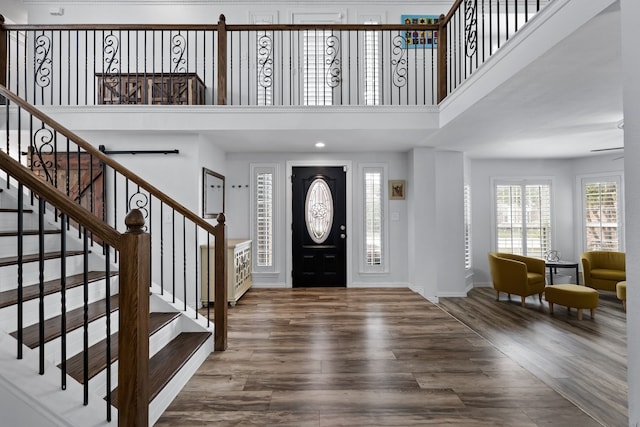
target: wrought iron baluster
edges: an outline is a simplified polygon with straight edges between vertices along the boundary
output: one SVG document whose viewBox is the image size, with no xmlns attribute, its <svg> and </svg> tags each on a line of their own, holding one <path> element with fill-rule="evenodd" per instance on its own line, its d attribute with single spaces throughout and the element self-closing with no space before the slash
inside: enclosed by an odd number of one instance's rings
<svg viewBox="0 0 640 427">
<path fill-rule="evenodd" d="M 17 222 L 18 231 L 17 242 L 17 297 L 18 301 L 17 314 L 17 359 L 23 359 L 23 320 L 24 316 L 23 295 L 23 267 L 24 241 L 24 187 L 22 183 L 18 183 L 17 206 L 18 213 Z M 9 178 L 7 176 L 7 182 L 9 182 Z"/>
<path fill-rule="evenodd" d="M 82 228 L 83 250 L 83 404 L 88 406 L 89 396 L 89 360 L 88 356 L 89 340 L 89 315 L 88 311 L 89 299 L 89 291 L 88 287 L 89 283 L 88 276 L 89 261 L 88 256 L 89 250 L 88 233 L 86 228 Z"/>
<path fill-rule="evenodd" d="M 61 372 L 61 386 L 63 390 L 66 389 L 66 381 L 67 363 L 66 365 L 67 353 L 66 314 L 67 307 L 66 300 L 66 236 L 67 218 L 66 214 L 61 213 L 60 218 L 60 228 L 61 232 L 60 245 L 60 253 L 61 257 L 60 272 L 61 314 L 60 318 L 61 336 L 61 362 L 60 366 Z"/>
<path fill-rule="evenodd" d="M 111 421 L 111 406 L 112 401 L 111 388 L 112 377 L 111 379 L 111 355 L 112 351 L 111 346 L 111 277 L 110 254 L 110 246 L 104 243 L 105 253 L 105 275 L 106 312 L 106 353 L 105 357 L 106 365 L 106 394 L 105 401 L 106 399 L 107 421 Z"/>
<path fill-rule="evenodd" d="M 44 256 L 45 252 L 44 231 L 44 217 L 45 203 L 41 196 L 38 199 L 38 244 L 39 248 L 38 263 L 38 270 L 39 274 L 38 283 L 39 307 L 39 313 L 38 317 L 39 321 L 39 373 L 42 376 L 45 372 L 45 331 L 44 324 L 45 320 L 44 303 L 44 277 L 45 261 Z"/>
</svg>

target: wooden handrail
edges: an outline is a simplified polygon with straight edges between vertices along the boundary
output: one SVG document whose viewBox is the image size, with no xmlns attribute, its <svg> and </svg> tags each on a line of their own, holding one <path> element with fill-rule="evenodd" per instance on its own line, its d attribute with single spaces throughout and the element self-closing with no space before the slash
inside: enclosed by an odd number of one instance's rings
<svg viewBox="0 0 640 427">
<path fill-rule="evenodd" d="M 67 137 L 88 153 L 120 173 L 125 177 L 139 185 L 155 197 L 173 209 L 201 227 L 210 233 L 216 234 L 216 227 L 201 218 L 191 211 L 133 172 L 103 153 L 79 136 L 19 97 L 14 94 L 3 86 L 0 86 L 0 94 L 21 107 L 21 108 L 48 125 L 55 131 Z"/>
<path fill-rule="evenodd" d="M 0 167 L 17 180 L 25 185 L 37 194 L 65 213 L 71 218 L 80 223 L 90 231 L 116 249 L 120 249 L 121 243 L 121 234 L 116 230 L 103 222 L 89 211 L 73 201 L 69 197 L 34 174 L 30 170 L 8 155 L 5 151 L 0 150 Z"/>
<path fill-rule="evenodd" d="M 309 24 L 225 24 L 227 31 L 283 31 L 320 30 L 365 31 L 379 31 L 396 30 L 400 31 L 411 30 L 438 30 L 438 24 L 319 24 L 307 23 Z M 30 25 L 18 24 L 1 25 L 7 30 L 18 31 L 35 30 L 50 31 L 69 30 L 84 31 L 88 30 L 107 31 L 133 31 L 137 30 L 144 31 L 156 30 L 176 31 L 180 30 L 203 31 L 215 31 L 219 30 L 219 24 L 162 24 L 158 25 L 150 24 L 71 24 L 67 25 L 55 24 Z"/>
</svg>

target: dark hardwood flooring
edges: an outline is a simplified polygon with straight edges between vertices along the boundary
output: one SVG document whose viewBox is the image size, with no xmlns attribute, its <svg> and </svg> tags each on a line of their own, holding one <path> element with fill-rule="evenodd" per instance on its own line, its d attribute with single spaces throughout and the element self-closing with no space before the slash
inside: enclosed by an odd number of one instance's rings
<svg viewBox="0 0 640 427">
<path fill-rule="evenodd" d="M 609 401 L 618 403 L 620 415 L 626 402 L 625 367 L 624 312 L 613 304 L 597 311 L 595 319 L 575 320 L 575 309 L 570 316 L 558 309 L 554 318 L 533 298 L 528 299 L 526 308 L 519 307 L 519 300 L 496 302 L 492 289 L 472 291 L 469 298 L 445 298 L 438 307 L 408 289 L 320 289 L 251 289 L 229 312 L 228 351 L 213 353 L 161 417 L 156 426 L 243 426 L 247 425 L 310 426 L 406 426 L 410 425 L 457 426 L 626 426 L 625 417 L 615 414 Z M 591 408 L 590 416 L 568 399 L 571 391 L 581 394 Z M 560 379 L 558 389 L 547 378 Z M 450 315 L 459 312 L 461 321 Z M 462 322 L 470 322 L 474 330 Z M 556 358 L 564 364 L 555 365 Z"/>
<path fill-rule="evenodd" d="M 568 311 L 565 307 L 554 307 L 554 315 L 550 316 L 547 302 L 539 303 L 537 296 L 527 298 L 525 310 L 520 307 L 520 297 L 515 297 L 509 302 L 506 295 L 502 294 L 500 302 L 496 302 L 494 288 L 476 288 L 471 291 L 468 298 L 442 298 L 439 305 L 490 342 L 500 351 L 572 402 L 605 426 L 628 426 L 627 383 L 626 317 L 621 303 L 612 292 L 600 291 L 599 306 L 592 320 L 586 312 L 582 321 L 577 320 L 577 310 Z"/>
</svg>

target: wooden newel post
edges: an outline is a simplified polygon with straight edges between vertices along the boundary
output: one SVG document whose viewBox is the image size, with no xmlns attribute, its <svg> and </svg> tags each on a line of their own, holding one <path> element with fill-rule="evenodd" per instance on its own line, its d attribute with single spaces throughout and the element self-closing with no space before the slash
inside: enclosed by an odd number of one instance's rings
<svg viewBox="0 0 640 427">
<path fill-rule="evenodd" d="M 439 23 L 438 46 L 438 103 L 442 102 L 447 97 L 447 24 L 445 15 L 440 15 L 438 22 Z"/>
<path fill-rule="evenodd" d="M 122 236 L 122 244 L 120 250 L 119 303 L 119 349 L 118 390 L 119 426 L 136 427 L 147 427 L 149 422 L 149 299 L 151 278 L 150 265 L 150 235 L 142 230 L 145 224 L 143 215 L 138 209 L 134 209 L 124 218 L 128 230 Z"/>
<path fill-rule="evenodd" d="M 219 18 L 218 27 L 218 86 L 217 105 L 227 105 L 227 41 L 226 18 L 222 13 Z"/>
<path fill-rule="evenodd" d="M 226 258 L 227 250 L 227 245 L 225 233 L 225 217 L 223 213 L 220 213 L 217 218 L 219 232 L 215 234 L 215 274 L 214 281 L 215 285 L 214 296 L 214 322 L 215 326 L 214 333 L 214 349 L 217 351 L 224 351 L 227 347 L 227 297 L 227 272 L 226 274 L 227 262 Z"/>
</svg>

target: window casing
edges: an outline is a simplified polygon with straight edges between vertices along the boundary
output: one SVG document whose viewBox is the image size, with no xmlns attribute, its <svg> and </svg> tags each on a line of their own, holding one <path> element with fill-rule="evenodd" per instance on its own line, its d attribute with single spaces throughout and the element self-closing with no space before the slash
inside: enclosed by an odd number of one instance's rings
<svg viewBox="0 0 640 427">
<path fill-rule="evenodd" d="M 535 257 L 543 258 L 546 251 L 552 249 L 552 217 L 551 194 L 551 181 L 539 181 L 524 180 L 513 182 L 495 182 L 494 190 L 495 194 L 495 245 L 497 251 Z"/>
<path fill-rule="evenodd" d="M 386 218 L 387 195 L 386 176 L 386 165 L 363 165 L 360 170 L 362 202 L 362 231 L 360 265 L 361 273 L 379 273 L 388 271 L 388 226 Z"/>
<path fill-rule="evenodd" d="M 464 228 L 465 250 L 465 269 L 470 270 L 472 266 L 471 239 L 471 198 L 470 193 L 471 189 L 469 184 L 464 184 Z"/>
<path fill-rule="evenodd" d="M 582 183 L 582 200 L 583 222 L 582 226 L 583 246 L 585 251 L 601 250 L 606 251 L 624 251 L 623 239 L 622 204 L 621 180 L 620 176 L 583 178 Z"/>
<path fill-rule="evenodd" d="M 253 196 L 251 218 L 252 227 L 251 236 L 253 252 L 253 271 L 258 273 L 261 272 L 276 272 L 276 266 L 275 252 L 276 246 L 275 238 L 276 234 L 276 185 L 278 177 L 276 164 L 251 164 L 251 193 Z"/>
</svg>

